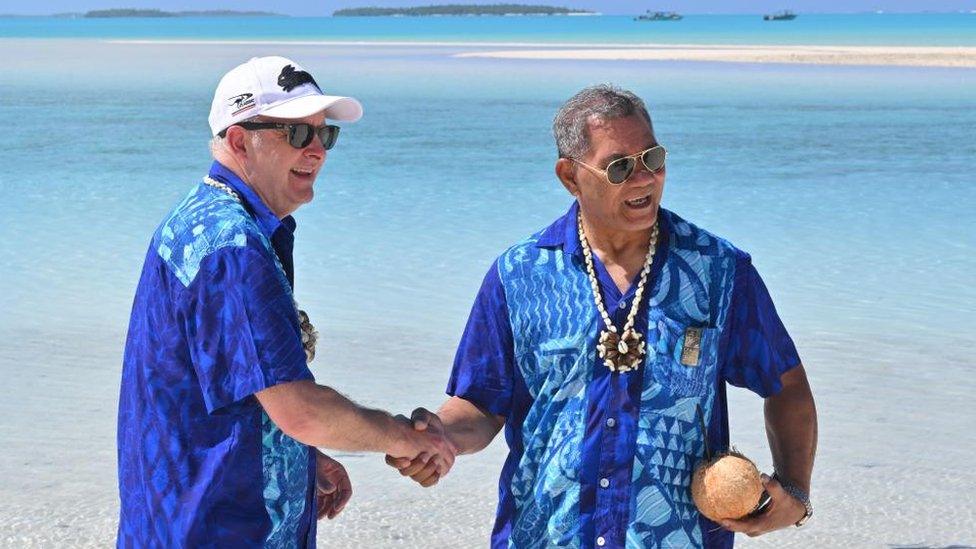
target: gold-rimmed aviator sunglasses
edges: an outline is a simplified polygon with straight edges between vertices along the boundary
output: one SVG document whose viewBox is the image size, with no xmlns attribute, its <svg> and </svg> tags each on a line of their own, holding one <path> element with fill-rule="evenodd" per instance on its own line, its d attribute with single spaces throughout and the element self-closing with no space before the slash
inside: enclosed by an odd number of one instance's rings
<svg viewBox="0 0 976 549">
<path fill-rule="evenodd" d="M 602 174 L 610 184 L 618 185 L 627 181 L 634 172 L 639 158 L 647 170 L 652 173 L 656 173 L 664 169 L 667 156 L 667 151 L 663 146 L 658 145 L 632 155 L 616 159 L 608 163 L 605 169 L 599 169 L 573 157 L 569 159 L 588 168 L 594 172 Z"/>
</svg>

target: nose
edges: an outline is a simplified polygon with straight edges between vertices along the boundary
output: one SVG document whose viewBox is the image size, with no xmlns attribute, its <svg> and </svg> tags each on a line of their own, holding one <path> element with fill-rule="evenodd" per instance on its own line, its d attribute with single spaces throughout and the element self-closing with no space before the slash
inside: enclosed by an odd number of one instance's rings
<svg viewBox="0 0 976 549">
<path fill-rule="evenodd" d="M 303 150 L 304 155 L 323 160 L 327 153 L 319 136 L 315 135 L 307 146 Z"/>
<path fill-rule="evenodd" d="M 658 177 L 663 177 L 665 169 L 663 166 L 658 171 L 650 171 L 639 158 L 633 172 L 628 180 L 628 182 L 632 181 L 641 184 L 658 181 Z"/>
</svg>

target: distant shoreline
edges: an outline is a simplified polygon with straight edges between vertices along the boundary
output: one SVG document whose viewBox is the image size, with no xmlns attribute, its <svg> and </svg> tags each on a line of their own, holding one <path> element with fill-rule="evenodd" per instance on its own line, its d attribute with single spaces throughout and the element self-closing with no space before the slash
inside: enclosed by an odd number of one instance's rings
<svg viewBox="0 0 976 549">
<path fill-rule="evenodd" d="M 840 16 L 869 16 L 873 17 L 910 16 L 920 17 L 953 15 L 968 16 L 976 15 L 976 9 L 966 10 L 954 10 L 892 11 L 865 11 L 827 12 L 805 11 L 799 14 L 803 17 Z M 163 12 L 183 17 L 201 14 L 212 16 L 252 16 L 291 17 L 299 19 L 314 19 L 331 17 L 334 15 L 322 14 L 304 14 L 300 15 L 259 11 L 210 10 L 188 11 Z M 84 18 L 87 12 L 61 12 L 44 14 L 32 13 L 0 13 L 0 18 Z M 707 12 L 683 11 L 681 15 L 697 17 L 749 17 L 762 18 L 764 12 L 729 12 L 725 13 Z M 594 11 L 580 10 L 582 11 L 565 13 L 564 15 L 602 16 L 607 17 L 632 18 L 638 13 L 606 13 Z M 127 11 L 164 11 L 151 9 L 132 9 L 126 8 Z M 462 17 L 467 14 L 460 14 L 453 15 L 442 15 Z"/>
<path fill-rule="evenodd" d="M 412 47 L 483 48 L 490 51 L 468 51 L 450 54 L 460 58 L 485 58 L 523 60 L 691 61 L 710 62 L 890 66 L 976 68 L 976 47 L 905 46 L 729 45 L 675 44 L 648 44 L 518 43 L 410 41 L 296 41 L 270 40 L 174 40 L 120 39 L 103 41 L 108 43 L 138 45 L 184 45 L 217 46 L 221 45 L 300 46 Z"/>
<path fill-rule="evenodd" d="M 239 16 L 258 17 L 283 17 L 283 15 L 271 12 L 255 11 L 215 10 L 189 11 L 177 11 L 173 12 L 156 9 L 105 9 L 101 10 L 92 10 L 76 16 L 86 18 L 147 18 L 200 17 L 235 17 Z"/>
<path fill-rule="evenodd" d="M 502 4 L 473 4 L 469 5 L 453 4 L 435 5 L 397 8 L 364 7 L 358 8 L 345 8 L 334 11 L 332 15 L 336 17 L 403 17 L 456 16 L 500 16 L 523 15 L 595 15 L 592 11 L 542 5 Z"/>
</svg>

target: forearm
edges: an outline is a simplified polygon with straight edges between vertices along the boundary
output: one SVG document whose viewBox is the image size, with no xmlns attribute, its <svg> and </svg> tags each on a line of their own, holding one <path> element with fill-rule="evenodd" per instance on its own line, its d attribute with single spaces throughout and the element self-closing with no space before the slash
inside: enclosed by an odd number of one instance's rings
<svg viewBox="0 0 976 549">
<path fill-rule="evenodd" d="M 281 393 L 284 388 L 272 387 L 257 394 L 259 400 L 272 419 L 286 434 L 308 445 L 348 451 L 366 451 L 396 454 L 404 438 L 402 431 L 409 428 L 408 424 L 395 419 L 388 412 L 361 407 L 333 389 L 310 382 L 297 382 L 288 385 L 287 394 L 275 394 L 276 389 Z"/>
<path fill-rule="evenodd" d="M 798 367 L 783 375 L 784 385 L 780 393 L 765 400 L 764 411 L 768 439 L 775 471 L 782 477 L 809 494 L 810 484 L 817 443 L 817 416 L 814 400 L 802 366 Z"/>
<path fill-rule="evenodd" d="M 319 386 L 321 397 L 313 407 L 308 426 L 305 432 L 306 444 L 331 448 L 337 450 L 378 452 L 383 453 L 399 453 L 398 445 L 402 442 L 401 430 L 409 428 L 409 425 L 397 420 L 390 414 L 384 411 L 362 407 L 330 388 Z"/>
<path fill-rule="evenodd" d="M 470 454 L 478 452 L 488 446 L 504 424 L 504 418 L 483 410 L 466 400 L 456 397 L 451 397 L 437 412 L 444 426 L 448 436 L 458 450 L 458 454 Z"/>
</svg>

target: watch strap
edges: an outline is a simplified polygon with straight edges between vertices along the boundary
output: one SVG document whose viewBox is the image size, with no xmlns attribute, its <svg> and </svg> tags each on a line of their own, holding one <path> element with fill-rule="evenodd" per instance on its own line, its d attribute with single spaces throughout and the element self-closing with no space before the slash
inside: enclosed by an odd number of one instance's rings
<svg viewBox="0 0 976 549">
<path fill-rule="evenodd" d="M 798 520 L 795 524 L 796 527 L 802 527 L 812 516 L 813 510 L 808 493 L 804 491 L 789 481 L 781 477 L 778 473 L 774 472 L 773 477 L 789 495 L 799 501 L 805 507 L 805 515 Z"/>
</svg>

